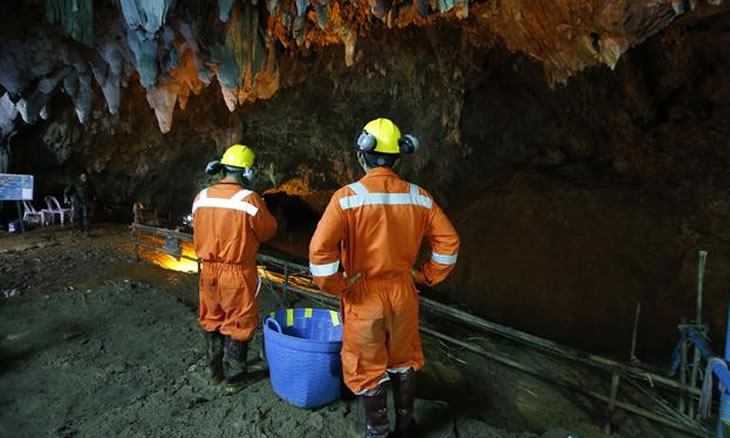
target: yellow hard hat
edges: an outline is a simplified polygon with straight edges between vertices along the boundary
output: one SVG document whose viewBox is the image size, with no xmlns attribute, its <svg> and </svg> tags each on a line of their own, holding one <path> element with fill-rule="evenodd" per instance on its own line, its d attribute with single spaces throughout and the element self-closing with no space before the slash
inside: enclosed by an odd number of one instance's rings
<svg viewBox="0 0 730 438">
<path fill-rule="evenodd" d="M 400 154 L 399 140 L 401 139 L 401 133 L 399 129 L 391 120 L 384 118 L 379 118 L 369 122 L 363 129 L 363 131 L 357 140 L 359 146 L 361 150 L 372 151 L 387 154 Z M 372 138 L 368 139 L 371 135 L 375 140 L 375 145 L 372 145 Z"/>
<path fill-rule="evenodd" d="M 247 146 L 239 144 L 236 144 L 229 147 L 225 152 L 220 162 L 222 165 L 243 168 L 250 168 L 254 165 L 255 155 L 253 151 Z"/>
</svg>

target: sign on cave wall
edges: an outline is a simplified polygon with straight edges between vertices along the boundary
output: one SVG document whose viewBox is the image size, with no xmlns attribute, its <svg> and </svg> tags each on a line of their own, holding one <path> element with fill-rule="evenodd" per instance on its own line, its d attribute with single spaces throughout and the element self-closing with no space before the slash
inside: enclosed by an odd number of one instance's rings
<svg viewBox="0 0 730 438">
<path fill-rule="evenodd" d="M 33 200 L 33 194 L 34 180 L 32 175 L 8 174 L 0 173 L 0 201 L 16 201 Z"/>
</svg>

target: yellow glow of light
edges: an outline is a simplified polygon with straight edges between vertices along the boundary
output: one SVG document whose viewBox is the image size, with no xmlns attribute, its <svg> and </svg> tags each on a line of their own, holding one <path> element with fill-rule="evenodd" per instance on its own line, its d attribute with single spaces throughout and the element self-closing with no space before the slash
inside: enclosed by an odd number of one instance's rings
<svg viewBox="0 0 730 438">
<path fill-rule="evenodd" d="M 179 272 L 190 273 L 198 273 L 198 265 L 197 261 L 184 258 L 176 259 L 167 253 L 155 251 L 156 252 L 145 252 L 140 255 L 151 262 L 165 269 Z M 297 274 L 290 274 L 288 278 L 289 285 L 308 291 L 315 293 L 321 293 L 313 284 L 311 279 Z M 257 267 L 259 278 L 273 283 L 282 284 L 287 283 L 284 274 L 266 269 L 262 264 Z M 186 241 L 182 241 L 182 254 L 192 258 L 196 257 L 194 249 L 191 242 Z"/>
<path fill-rule="evenodd" d="M 196 261 L 184 258 L 176 259 L 172 256 L 166 253 L 158 252 L 148 253 L 143 254 L 143 257 L 157 265 L 165 269 L 181 272 L 190 273 L 197 273 L 198 269 L 198 264 Z M 182 255 L 189 257 L 195 258 L 196 255 L 191 243 L 183 241 L 182 244 Z"/>
</svg>

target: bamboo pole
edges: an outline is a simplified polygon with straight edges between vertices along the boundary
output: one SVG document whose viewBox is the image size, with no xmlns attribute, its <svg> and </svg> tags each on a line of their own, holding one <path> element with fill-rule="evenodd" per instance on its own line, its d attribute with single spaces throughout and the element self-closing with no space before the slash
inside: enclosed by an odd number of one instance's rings
<svg viewBox="0 0 730 438">
<path fill-rule="evenodd" d="M 613 411 L 616 405 L 616 400 L 620 378 L 619 374 L 612 374 L 610 390 L 609 396 L 608 407 L 606 417 L 606 422 L 604 426 L 604 432 L 608 434 L 612 434 L 612 421 Z"/>
<path fill-rule="evenodd" d="M 455 309 L 433 300 L 423 297 L 419 298 L 426 309 L 447 317 L 447 318 L 464 322 L 473 327 L 479 328 L 556 355 L 560 357 L 591 365 L 609 372 L 615 372 L 675 389 L 683 389 L 689 393 L 699 396 L 700 390 L 685 385 L 681 385 L 674 380 L 652 372 L 633 366 L 620 363 L 611 359 L 573 349 L 539 337 L 477 317 L 466 312 Z"/>
<path fill-rule="evenodd" d="M 680 384 L 683 386 L 687 384 L 687 362 L 688 350 L 686 330 L 681 327 L 680 344 Z M 678 407 L 681 413 L 686 413 L 686 393 L 685 389 L 681 388 L 679 396 L 679 402 Z"/>
<path fill-rule="evenodd" d="M 145 225 L 139 224 L 132 224 L 132 228 L 152 234 L 160 235 L 165 236 L 171 236 L 179 238 L 188 241 L 192 241 L 193 237 L 192 234 L 175 231 L 162 228 L 153 227 Z"/>
<path fill-rule="evenodd" d="M 684 414 L 680 412 L 675 408 L 674 408 L 665 400 L 660 396 L 651 392 L 639 384 L 630 379 L 625 379 L 629 384 L 641 393 L 650 399 L 662 409 L 665 415 L 671 418 L 677 418 L 680 422 L 689 426 L 694 426 L 695 422 Z"/>
<path fill-rule="evenodd" d="M 635 354 L 636 350 L 637 337 L 639 320 L 641 307 L 641 303 L 638 301 L 635 313 L 632 335 L 631 349 L 630 351 L 629 362 L 632 363 L 638 361 L 638 360 Z"/>
<path fill-rule="evenodd" d="M 501 355 L 497 353 L 490 352 L 478 346 L 449 336 L 425 327 L 421 327 L 422 332 L 442 340 L 462 347 L 467 350 L 491 359 L 504 365 L 511 367 L 540 378 L 576 391 L 605 403 L 610 403 L 610 397 L 586 389 L 577 384 L 549 375 L 523 363 Z M 706 438 L 710 437 L 711 433 L 698 424 L 697 427 L 691 427 L 629 403 L 619 401 L 615 401 L 614 406 L 632 413 L 665 425 L 691 434 L 695 436 Z"/>
<path fill-rule="evenodd" d="M 695 323 L 701 331 L 702 319 L 703 286 L 707 255 L 707 251 L 701 250 L 698 253 L 698 265 L 697 292 L 696 315 Z M 694 353 L 692 362 L 690 382 L 690 386 L 694 388 L 697 386 L 697 381 L 699 373 L 701 354 L 698 348 L 694 345 Z M 694 418 L 694 403 L 690 403 L 688 407 L 688 414 L 690 418 Z"/>
</svg>

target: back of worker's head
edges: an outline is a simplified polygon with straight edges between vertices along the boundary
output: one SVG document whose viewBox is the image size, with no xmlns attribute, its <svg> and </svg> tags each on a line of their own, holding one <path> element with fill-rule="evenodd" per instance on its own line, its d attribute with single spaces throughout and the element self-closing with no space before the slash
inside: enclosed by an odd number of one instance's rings
<svg viewBox="0 0 730 438">
<path fill-rule="evenodd" d="M 356 133 L 355 140 L 355 146 L 358 153 L 358 158 L 362 160 L 368 167 L 393 167 L 402 154 L 409 154 L 415 152 L 419 147 L 419 140 L 414 136 L 409 134 L 405 135 L 401 135 L 400 129 L 391 120 L 384 118 L 378 118 L 367 123 L 364 128 Z"/>
<path fill-rule="evenodd" d="M 255 154 L 249 147 L 235 143 L 226 150 L 221 159 L 209 162 L 206 168 L 206 173 L 212 176 L 224 171 L 227 177 L 232 178 L 236 178 L 240 177 L 250 183 L 255 178 L 256 170 L 254 166 L 255 162 Z"/>
</svg>

